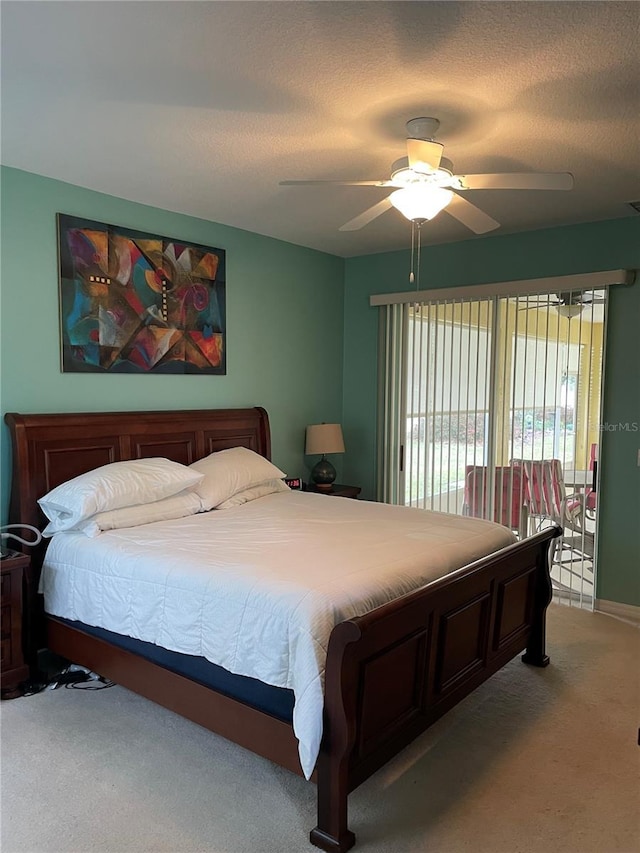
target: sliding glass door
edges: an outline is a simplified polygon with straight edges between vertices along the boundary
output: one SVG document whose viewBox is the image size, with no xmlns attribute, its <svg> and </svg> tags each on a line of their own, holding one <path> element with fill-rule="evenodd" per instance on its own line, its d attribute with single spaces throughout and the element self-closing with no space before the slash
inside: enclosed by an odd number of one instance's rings
<svg viewBox="0 0 640 853">
<path fill-rule="evenodd" d="M 594 291 L 408 303 L 384 307 L 381 313 L 381 367 L 388 393 L 381 396 L 379 471 L 379 498 L 416 507 L 493 519 L 512 528 L 518 536 L 528 535 L 540 527 L 557 522 L 563 529 L 563 539 L 554 553 L 554 582 L 559 598 L 592 604 L 597 512 L 596 476 L 606 301 L 606 289 Z"/>
</svg>

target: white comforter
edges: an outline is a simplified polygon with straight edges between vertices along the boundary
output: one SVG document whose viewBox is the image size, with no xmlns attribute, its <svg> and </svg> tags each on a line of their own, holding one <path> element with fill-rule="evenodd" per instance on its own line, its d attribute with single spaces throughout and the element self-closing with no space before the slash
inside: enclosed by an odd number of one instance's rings
<svg viewBox="0 0 640 853">
<path fill-rule="evenodd" d="M 274 686 L 293 689 L 295 697 L 293 728 L 299 742 L 300 765 L 308 779 L 315 765 L 322 734 L 323 682 L 328 638 L 336 623 L 361 614 L 514 541 L 510 531 L 493 523 L 446 514 L 299 492 L 269 495 L 236 508 L 107 532 L 92 540 L 81 533 L 56 533 L 48 549 L 41 584 L 47 612 L 147 641 L 178 652 L 202 656 L 236 674 L 253 677 Z"/>
</svg>

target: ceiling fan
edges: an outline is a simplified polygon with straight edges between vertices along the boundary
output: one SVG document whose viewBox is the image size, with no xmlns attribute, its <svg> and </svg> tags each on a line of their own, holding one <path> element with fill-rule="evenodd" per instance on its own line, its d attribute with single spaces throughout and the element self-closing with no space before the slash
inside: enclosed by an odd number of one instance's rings
<svg viewBox="0 0 640 853">
<path fill-rule="evenodd" d="M 388 187 L 394 188 L 394 192 L 340 227 L 341 231 L 358 230 L 394 206 L 409 220 L 420 223 L 433 218 L 443 209 L 475 233 L 484 234 L 501 226 L 498 222 L 459 194 L 468 190 L 495 189 L 571 190 L 573 186 L 573 176 L 569 173 L 515 173 L 459 175 L 453 174 L 453 163 L 443 156 L 444 144 L 434 141 L 440 123 L 437 118 L 421 117 L 407 121 L 407 156 L 395 161 L 391 168 L 391 177 L 387 180 L 290 180 L 279 182 L 282 186 L 330 184 L 334 185 Z"/>
<path fill-rule="evenodd" d="M 518 310 L 529 310 L 541 308 L 554 307 L 559 314 L 569 319 L 581 313 L 583 309 L 591 305 L 606 303 L 606 297 L 603 291 L 569 291 L 556 293 L 556 299 L 552 299 L 550 294 L 543 294 L 525 297 L 528 305 Z"/>
</svg>

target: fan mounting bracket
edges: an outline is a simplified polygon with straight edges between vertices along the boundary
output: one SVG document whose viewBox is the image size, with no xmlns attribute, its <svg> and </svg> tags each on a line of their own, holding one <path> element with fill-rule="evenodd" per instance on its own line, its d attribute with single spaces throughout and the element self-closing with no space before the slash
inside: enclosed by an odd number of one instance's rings
<svg viewBox="0 0 640 853">
<path fill-rule="evenodd" d="M 417 117 L 406 122 L 406 128 L 409 139 L 433 140 L 434 137 L 440 125 L 440 120 L 430 117 Z"/>
</svg>

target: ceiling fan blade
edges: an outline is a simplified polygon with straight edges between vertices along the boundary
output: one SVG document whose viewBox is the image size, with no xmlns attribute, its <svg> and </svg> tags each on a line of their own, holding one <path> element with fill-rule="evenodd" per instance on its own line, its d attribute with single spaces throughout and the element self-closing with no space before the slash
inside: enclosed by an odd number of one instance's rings
<svg viewBox="0 0 640 853">
<path fill-rule="evenodd" d="M 561 304 L 559 299 L 555 298 L 550 298 L 556 294 L 543 294 L 527 294 L 516 297 L 520 300 L 525 300 L 529 303 L 552 304 Z"/>
<path fill-rule="evenodd" d="M 440 143 L 419 139 L 408 138 L 407 141 L 407 150 L 409 167 L 415 171 L 425 173 L 431 173 L 438 169 L 442 156 L 444 146 Z"/>
<path fill-rule="evenodd" d="M 392 204 L 389 197 L 382 200 L 354 218 L 350 220 L 339 228 L 340 231 L 352 231 L 360 229 L 392 207 Z"/>
<path fill-rule="evenodd" d="M 379 187 L 396 186 L 393 182 L 386 180 L 352 181 L 346 180 L 287 180 L 279 182 L 280 186 L 300 186 L 331 185 L 354 186 L 374 186 Z"/>
<path fill-rule="evenodd" d="M 527 299 L 528 304 L 518 309 L 519 311 L 526 310 L 533 310 L 549 308 L 564 304 L 556 300 L 544 300 L 537 301 L 533 300 L 531 301 Z"/>
<path fill-rule="evenodd" d="M 606 300 L 605 296 L 593 291 L 585 291 L 581 293 L 580 302 L 585 305 L 598 304 L 604 304 Z"/>
<path fill-rule="evenodd" d="M 444 209 L 450 215 L 457 219 L 475 233 L 480 234 L 486 233 L 500 227 L 500 223 L 495 220 L 477 207 L 465 199 L 459 196 L 454 194 L 452 199 Z"/>
<path fill-rule="evenodd" d="M 456 188 L 464 190 L 471 189 L 521 189 L 544 190 L 572 190 L 574 183 L 573 174 L 566 172 L 560 173 L 515 173 L 456 175 L 458 183 Z"/>
<path fill-rule="evenodd" d="M 526 307 L 520 308 L 519 307 L 518 311 L 524 311 L 537 310 L 544 309 L 549 307 L 553 307 L 560 303 L 539 303 L 537 304 L 532 304 Z"/>
</svg>

